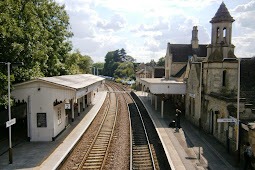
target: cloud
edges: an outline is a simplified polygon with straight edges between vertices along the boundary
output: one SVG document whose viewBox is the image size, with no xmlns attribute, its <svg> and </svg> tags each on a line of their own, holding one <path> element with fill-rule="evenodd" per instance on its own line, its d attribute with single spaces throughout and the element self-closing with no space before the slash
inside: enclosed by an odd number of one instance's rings
<svg viewBox="0 0 255 170">
<path fill-rule="evenodd" d="M 255 56 L 255 51 L 253 47 L 255 43 L 255 33 L 251 34 L 249 34 L 243 35 L 239 37 L 233 37 L 233 41 L 235 46 L 236 46 L 235 50 L 235 54 L 237 57 L 241 57 L 241 58 L 245 57 L 247 58 Z"/>
<path fill-rule="evenodd" d="M 255 43 L 255 27 L 254 22 L 255 24 L 255 18 L 252 16 L 255 16 L 255 2 L 254 0 L 246 4 L 240 5 L 239 5 L 235 8 L 232 10 L 235 15 L 235 20 L 236 20 L 233 24 L 233 41 L 232 43 L 236 46 L 235 51 L 236 56 L 239 57 L 251 57 L 255 55 L 255 50 L 253 47 Z"/>
<path fill-rule="evenodd" d="M 117 31 L 125 27 L 127 23 L 127 21 L 124 17 L 119 14 L 116 14 L 112 16 L 110 21 L 104 20 L 103 19 L 99 20 L 98 21 L 96 25 L 98 28 L 109 31 Z"/>
<path fill-rule="evenodd" d="M 242 5 L 239 5 L 231 11 L 235 12 L 241 12 L 254 11 L 255 9 L 255 0 L 252 0 L 252 1 L 246 4 Z"/>
</svg>

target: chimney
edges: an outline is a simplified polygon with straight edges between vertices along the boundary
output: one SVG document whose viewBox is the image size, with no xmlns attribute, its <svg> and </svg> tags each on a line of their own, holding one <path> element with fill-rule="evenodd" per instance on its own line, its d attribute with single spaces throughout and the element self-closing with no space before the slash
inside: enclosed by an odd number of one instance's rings
<svg viewBox="0 0 255 170">
<path fill-rule="evenodd" d="M 198 48 L 198 33 L 197 26 L 194 26 L 192 32 L 192 38 L 191 42 L 193 50 L 195 48 Z"/>
</svg>

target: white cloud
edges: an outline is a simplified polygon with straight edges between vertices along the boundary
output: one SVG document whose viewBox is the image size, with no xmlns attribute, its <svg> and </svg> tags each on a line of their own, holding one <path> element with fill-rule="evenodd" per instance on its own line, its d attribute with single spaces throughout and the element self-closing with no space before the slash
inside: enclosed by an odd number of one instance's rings
<svg viewBox="0 0 255 170">
<path fill-rule="evenodd" d="M 252 1 L 248 3 L 243 5 L 239 5 L 231 11 L 235 12 L 239 12 L 254 11 L 255 9 L 255 0 L 252 0 Z"/>
<path fill-rule="evenodd" d="M 112 16 L 110 21 L 104 20 L 102 19 L 98 21 L 96 25 L 100 28 L 104 30 L 111 31 L 117 31 L 125 27 L 127 23 L 127 22 L 126 18 L 120 15 L 120 14 L 116 14 Z"/>
</svg>

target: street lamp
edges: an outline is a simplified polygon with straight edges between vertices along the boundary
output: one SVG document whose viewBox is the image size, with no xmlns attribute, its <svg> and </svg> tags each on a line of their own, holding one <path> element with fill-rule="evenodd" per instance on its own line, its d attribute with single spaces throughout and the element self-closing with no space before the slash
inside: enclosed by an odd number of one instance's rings
<svg viewBox="0 0 255 170">
<path fill-rule="evenodd" d="M 0 62 L 0 64 L 4 64 L 7 65 L 8 81 L 8 117 L 10 122 L 11 120 L 11 111 L 10 96 L 10 67 L 11 63 L 13 65 L 23 65 L 23 62 L 16 62 L 12 63 L 8 62 Z M 12 164 L 13 160 L 12 159 L 12 148 L 11 133 L 11 124 L 9 127 L 9 164 Z"/>
<path fill-rule="evenodd" d="M 236 138 L 236 151 L 240 150 L 239 149 L 239 113 L 240 107 L 239 109 L 240 95 L 240 66 L 241 58 L 238 58 L 238 84 L 237 99 L 237 115 L 236 130 L 237 135 Z"/>
</svg>

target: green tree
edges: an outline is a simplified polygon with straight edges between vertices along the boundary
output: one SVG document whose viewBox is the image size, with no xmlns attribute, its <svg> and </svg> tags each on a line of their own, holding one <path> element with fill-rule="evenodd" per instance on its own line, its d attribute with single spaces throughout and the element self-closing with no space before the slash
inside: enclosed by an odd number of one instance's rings
<svg viewBox="0 0 255 170">
<path fill-rule="evenodd" d="M 120 63 L 127 62 L 134 63 L 136 60 L 132 57 L 126 54 L 126 52 L 123 47 L 120 51 L 119 49 L 117 50 L 108 52 L 105 57 L 105 62 L 103 71 L 104 75 L 113 76 L 114 76 L 115 71 L 118 67 Z"/>
<path fill-rule="evenodd" d="M 59 6 L 54 0 L 35 0 L 31 1 L 25 0 L 6 0 L 0 2 L 0 62 L 23 62 L 24 66 L 20 68 L 12 68 L 11 73 L 15 78 L 15 82 L 20 82 L 42 76 L 52 76 L 64 74 L 68 74 L 68 71 L 65 67 L 65 63 L 68 52 L 71 51 L 72 47 L 68 39 L 72 34 L 69 30 L 69 18 L 63 6 Z M 6 68 L 1 66 L 0 67 L 0 75 L 6 75 Z M 6 91 L 0 89 L 0 98 L 3 99 Z M 4 85 L 3 77 L 0 82 L 0 86 Z M 1 106 L 5 102 L 0 102 Z"/>
<path fill-rule="evenodd" d="M 111 51 L 106 54 L 105 58 L 104 71 L 104 75 L 107 75 L 112 77 L 114 73 L 114 72 L 117 68 L 120 61 L 118 58 L 119 56 L 117 49 L 116 51 Z"/>
<path fill-rule="evenodd" d="M 116 77 L 122 78 L 127 77 L 127 78 L 132 76 L 135 72 L 134 70 L 134 66 L 133 63 L 129 62 L 122 62 L 124 63 L 120 63 L 118 67 L 115 71 L 114 76 L 114 77 L 118 78 Z"/>
<path fill-rule="evenodd" d="M 90 56 L 84 55 L 84 56 L 77 50 L 73 53 L 68 54 L 65 60 L 65 64 L 64 66 L 68 74 L 77 74 L 82 73 L 84 74 L 91 73 L 91 67 L 92 61 Z"/>
<path fill-rule="evenodd" d="M 97 74 L 102 75 L 104 67 L 104 63 L 94 63 L 93 66 L 94 68 L 95 66 L 96 70 L 97 68 L 99 73 Z"/>
<path fill-rule="evenodd" d="M 159 58 L 158 63 L 157 61 L 157 66 L 165 66 L 165 57 L 160 57 L 162 58 Z"/>
</svg>

